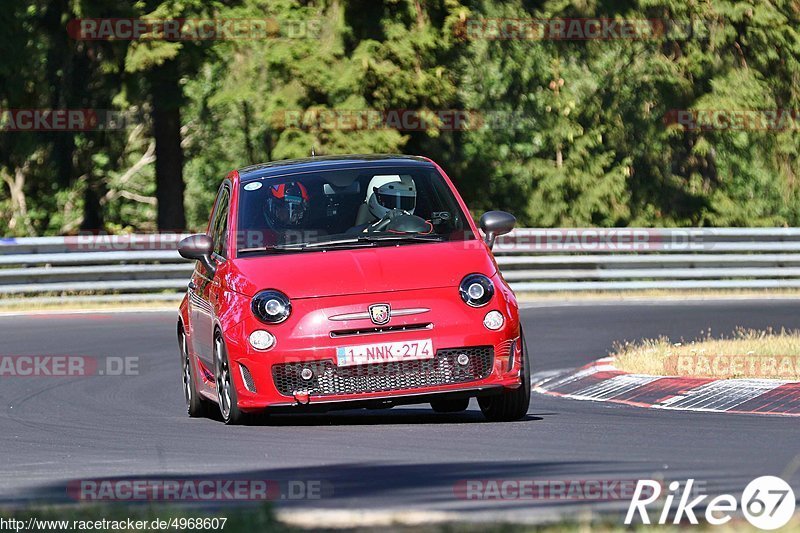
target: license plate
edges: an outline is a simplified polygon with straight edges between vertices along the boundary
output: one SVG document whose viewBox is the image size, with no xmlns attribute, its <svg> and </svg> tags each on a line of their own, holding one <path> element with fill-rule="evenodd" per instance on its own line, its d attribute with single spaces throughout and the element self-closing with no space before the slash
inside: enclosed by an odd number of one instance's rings
<svg viewBox="0 0 800 533">
<path fill-rule="evenodd" d="M 409 341 L 380 343 L 341 347 L 336 348 L 337 365 L 341 367 L 367 364 L 430 359 L 434 357 L 434 352 L 431 339 Z"/>
</svg>

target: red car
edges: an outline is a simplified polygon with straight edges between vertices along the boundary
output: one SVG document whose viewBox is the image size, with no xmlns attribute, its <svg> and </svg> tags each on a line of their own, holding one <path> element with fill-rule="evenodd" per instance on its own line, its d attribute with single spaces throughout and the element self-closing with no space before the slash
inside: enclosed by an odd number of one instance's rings
<svg viewBox="0 0 800 533">
<path fill-rule="evenodd" d="M 183 366 L 184 389 L 189 416 L 204 416 L 217 403 L 222 419 L 230 424 L 243 422 L 250 413 L 306 412 L 358 407 L 385 408 L 403 404 L 428 403 L 438 412 L 464 411 L 475 396 L 486 418 L 496 421 L 518 420 L 526 415 L 530 398 L 530 365 L 514 294 L 501 275 L 491 252 L 496 237 L 512 230 L 516 220 L 509 213 L 490 211 L 480 221 L 483 238 L 448 176 L 428 158 L 403 156 L 343 156 L 274 162 L 231 171 L 219 189 L 206 234 L 189 236 L 178 245 L 181 256 L 198 261 L 180 308 L 177 330 Z"/>
</svg>

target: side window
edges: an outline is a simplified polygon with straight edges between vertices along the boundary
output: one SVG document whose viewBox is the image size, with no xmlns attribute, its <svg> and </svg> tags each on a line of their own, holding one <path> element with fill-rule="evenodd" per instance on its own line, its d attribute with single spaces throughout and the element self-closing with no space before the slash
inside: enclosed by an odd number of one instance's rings
<svg viewBox="0 0 800 533">
<path fill-rule="evenodd" d="M 225 246 L 226 242 L 227 233 L 229 202 L 230 194 L 228 188 L 224 188 L 221 192 L 220 197 L 211 226 L 211 235 L 214 245 L 214 253 L 222 257 L 227 257 Z"/>
</svg>

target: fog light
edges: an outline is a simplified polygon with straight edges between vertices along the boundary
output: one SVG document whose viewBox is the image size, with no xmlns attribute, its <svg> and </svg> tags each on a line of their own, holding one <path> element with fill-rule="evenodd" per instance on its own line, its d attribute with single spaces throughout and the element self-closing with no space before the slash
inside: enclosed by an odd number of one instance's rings
<svg viewBox="0 0 800 533">
<path fill-rule="evenodd" d="M 467 366 L 469 363 L 469 356 L 463 353 L 458 355 L 457 359 L 457 363 L 461 366 Z"/>
<path fill-rule="evenodd" d="M 300 376 L 304 381 L 308 381 L 312 379 L 314 375 L 312 370 L 310 368 L 306 367 L 301 370 Z"/>
<path fill-rule="evenodd" d="M 504 324 L 504 318 L 502 314 L 497 310 L 493 310 L 486 314 L 483 322 L 485 327 L 490 330 L 496 331 L 502 328 Z"/>
<path fill-rule="evenodd" d="M 274 335 L 264 330 L 254 330 L 249 337 L 249 341 L 252 347 L 258 350 L 267 350 L 273 347 L 276 342 Z"/>
</svg>

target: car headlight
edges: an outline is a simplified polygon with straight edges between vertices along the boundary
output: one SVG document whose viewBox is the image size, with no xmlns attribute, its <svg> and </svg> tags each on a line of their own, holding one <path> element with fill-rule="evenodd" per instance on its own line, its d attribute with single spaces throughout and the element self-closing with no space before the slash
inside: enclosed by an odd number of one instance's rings
<svg viewBox="0 0 800 533">
<path fill-rule="evenodd" d="M 275 290 L 266 290 L 258 293 L 253 297 L 251 308 L 254 315 L 263 322 L 271 324 L 277 324 L 286 320 L 291 315 L 291 304 L 287 296 L 280 292 Z"/>
<path fill-rule="evenodd" d="M 460 296 L 465 303 L 473 307 L 480 307 L 488 304 L 494 294 L 494 284 L 489 278 L 481 274 L 470 274 L 463 279 L 459 288 Z"/>
</svg>

